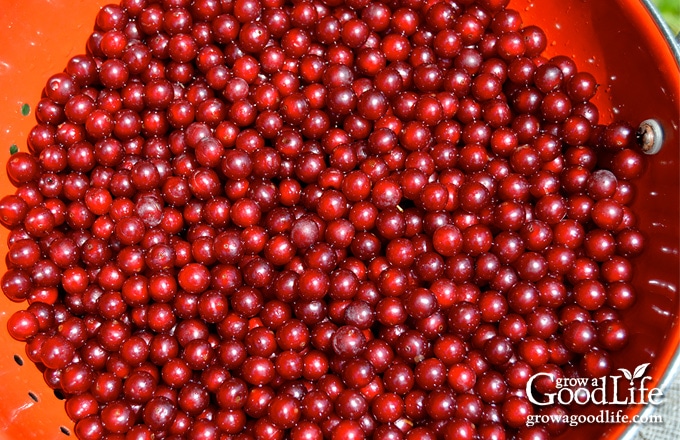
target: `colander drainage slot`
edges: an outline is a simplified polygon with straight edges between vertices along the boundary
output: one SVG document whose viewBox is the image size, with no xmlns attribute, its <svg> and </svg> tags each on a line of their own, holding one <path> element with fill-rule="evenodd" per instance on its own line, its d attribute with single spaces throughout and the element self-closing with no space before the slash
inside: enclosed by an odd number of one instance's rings
<svg viewBox="0 0 680 440">
<path fill-rule="evenodd" d="M 24 365 L 24 361 L 23 361 L 22 357 L 16 354 L 13 357 L 14 361 L 20 366 L 22 366 Z"/>
<path fill-rule="evenodd" d="M 29 390 L 28 394 L 31 399 L 36 402 L 39 402 L 39 398 L 38 397 L 34 392 L 30 391 Z"/>
<path fill-rule="evenodd" d="M 60 426 L 60 428 L 59 428 L 62 433 L 67 436 L 70 436 L 71 434 L 70 430 L 64 426 Z"/>
</svg>

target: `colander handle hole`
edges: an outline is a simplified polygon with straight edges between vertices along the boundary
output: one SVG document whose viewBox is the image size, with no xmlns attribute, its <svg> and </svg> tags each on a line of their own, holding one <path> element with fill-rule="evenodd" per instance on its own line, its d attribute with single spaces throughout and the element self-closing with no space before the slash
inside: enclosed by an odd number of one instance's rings
<svg viewBox="0 0 680 440">
<path fill-rule="evenodd" d="M 30 391 L 29 390 L 28 394 L 31 399 L 36 402 L 39 402 L 39 398 L 38 397 L 34 392 Z"/>
<path fill-rule="evenodd" d="M 17 354 L 14 354 L 13 358 L 16 363 L 20 366 L 22 366 L 24 365 L 24 361 L 22 357 Z"/>
<path fill-rule="evenodd" d="M 648 119 L 640 123 L 637 134 L 637 140 L 643 152 L 649 155 L 657 154 L 661 149 L 664 143 L 664 131 L 659 121 L 652 119 Z"/>
</svg>

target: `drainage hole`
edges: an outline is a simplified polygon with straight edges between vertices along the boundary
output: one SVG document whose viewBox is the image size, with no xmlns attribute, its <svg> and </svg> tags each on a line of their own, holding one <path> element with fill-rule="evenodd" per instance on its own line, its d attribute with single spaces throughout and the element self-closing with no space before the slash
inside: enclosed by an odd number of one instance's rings
<svg viewBox="0 0 680 440">
<path fill-rule="evenodd" d="M 36 402 L 40 401 L 39 400 L 38 396 L 33 392 L 31 391 L 29 391 L 28 394 L 31 399 Z"/>
<path fill-rule="evenodd" d="M 23 361 L 22 357 L 16 354 L 13 357 L 15 362 L 20 366 L 22 366 L 24 365 L 24 361 Z"/>
<path fill-rule="evenodd" d="M 59 428 L 62 433 L 67 436 L 70 436 L 71 434 L 70 430 L 64 426 L 60 426 L 60 428 Z"/>
</svg>

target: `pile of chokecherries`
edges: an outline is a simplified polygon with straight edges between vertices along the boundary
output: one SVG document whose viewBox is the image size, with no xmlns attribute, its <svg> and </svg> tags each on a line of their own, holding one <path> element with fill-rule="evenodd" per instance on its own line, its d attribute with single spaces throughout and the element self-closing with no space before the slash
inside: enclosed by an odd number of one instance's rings
<svg viewBox="0 0 680 440">
<path fill-rule="evenodd" d="M 601 124 L 593 99 L 598 82 L 566 56 L 543 57 L 548 38 L 540 28 L 526 24 L 506 0 L 346 0 L 125 0 L 101 8 L 85 54 L 71 57 L 64 71 L 51 76 L 35 109 L 37 123 L 28 137 L 28 150 L 10 156 L 6 173 L 18 189 L 0 200 L 0 223 L 10 230 L 2 291 L 13 301 L 29 303 L 9 319 L 10 335 L 26 342 L 27 356 L 43 370 L 46 382 L 65 396 L 65 407 L 81 440 L 344 439 L 546 439 L 567 429 L 560 421 L 526 427 L 529 414 L 568 415 L 569 407 L 532 405 L 525 384 L 536 372 L 561 377 L 600 377 L 612 369 L 610 352 L 624 348 L 629 336 L 619 311 L 634 304 L 631 258 L 641 253 L 645 242 L 629 206 L 635 193 L 630 181 L 642 173 L 644 164 L 630 123 Z M 529 390 L 535 399 L 555 391 L 555 381 L 543 375 Z"/>
</svg>

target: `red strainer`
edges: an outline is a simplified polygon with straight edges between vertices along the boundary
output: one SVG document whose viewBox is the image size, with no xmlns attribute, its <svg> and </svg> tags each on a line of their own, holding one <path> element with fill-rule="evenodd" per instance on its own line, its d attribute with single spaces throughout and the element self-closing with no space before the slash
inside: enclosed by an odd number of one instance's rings
<svg viewBox="0 0 680 440">
<path fill-rule="evenodd" d="M 648 238 L 648 247 L 644 254 L 636 259 L 635 285 L 640 294 L 636 306 L 624 314 L 632 335 L 628 348 L 612 357 L 615 367 L 631 369 L 642 363 L 651 362 L 652 386 L 667 382 L 678 365 L 679 319 L 679 245 L 680 169 L 679 165 L 680 77 L 677 46 L 673 49 L 669 32 L 663 28 L 646 3 L 640 0 L 540 0 L 512 0 L 509 6 L 523 13 L 524 24 L 537 24 L 545 30 L 550 41 L 546 56 L 561 54 L 572 56 L 581 68 L 594 74 L 601 86 L 596 99 L 604 124 L 618 118 L 637 123 L 650 118 L 657 120 L 663 129 L 665 141 L 662 151 L 650 159 L 644 175 L 637 181 L 638 195 L 633 207 L 639 218 L 639 225 Z M 100 6 L 108 2 L 100 0 L 25 0 L 21 2 L 2 0 L 0 55 L 0 162 L 5 164 L 12 144 L 23 150 L 28 132 L 33 125 L 32 106 L 38 102 L 44 82 L 50 75 L 63 69 L 69 57 L 82 52 Z M 23 344 L 11 340 L 6 331 L 6 319 L 21 306 L 0 297 L 0 439 L 59 440 L 72 435 L 72 424 L 65 415 L 63 404 L 45 384 L 39 371 L 25 357 Z M 564 434 L 566 438 L 620 438 L 629 426 L 590 424 Z M 0 183 L 3 192 L 14 191 L 3 172 Z M 0 255 L 6 254 L 6 233 L 0 232 Z"/>
</svg>

